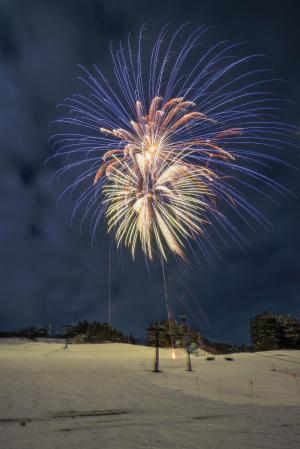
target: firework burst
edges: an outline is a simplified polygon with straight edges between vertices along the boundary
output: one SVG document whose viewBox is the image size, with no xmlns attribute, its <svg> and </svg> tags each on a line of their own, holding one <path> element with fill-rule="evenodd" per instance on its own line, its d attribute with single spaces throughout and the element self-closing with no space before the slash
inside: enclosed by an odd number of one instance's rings
<svg viewBox="0 0 300 449">
<path fill-rule="evenodd" d="M 184 258 L 184 241 L 188 238 L 193 238 L 202 233 L 202 224 L 208 222 L 204 217 L 208 209 L 215 210 L 213 189 L 209 186 L 217 179 L 218 175 L 206 165 L 198 165 L 192 162 L 192 158 L 199 154 L 212 158 L 233 159 L 235 158 L 216 144 L 221 137 L 241 134 L 241 129 L 227 129 L 208 140 L 195 139 L 185 140 L 181 142 L 176 139 L 176 132 L 198 121 L 215 122 L 200 112 L 188 112 L 195 104 L 182 98 L 173 98 L 159 107 L 164 98 L 156 97 L 151 102 L 148 114 L 144 114 L 141 102 L 136 101 L 136 121 L 131 121 L 132 130 L 117 129 L 109 130 L 101 127 L 101 132 L 119 138 L 121 142 L 126 142 L 124 148 L 107 151 L 103 157 L 104 162 L 95 175 L 94 184 L 106 175 L 107 183 L 103 189 L 108 208 L 106 213 L 110 230 L 116 228 L 116 239 L 119 245 L 123 239 L 126 246 L 130 246 L 134 257 L 136 243 L 139 237 L 144 252 L 151 260 L 153 256 L 153 240 L 166 260 L 165 244 L 173 252 Z"/>
<path fill-rule="evenodd" d="M 167 44 L 165 27 L 152 50 L 149 66 L 143 68 L 141 49 L 142 34 L 139 39 L 136 59 L 129 39 L 126 50 L 121 45 L 116 53 L 112 52 L 114 67 L 115 85 L 111 85 L 96 66 L 94 74 L 87 72 L 83 80 L 91 91 L 88 96 L 76 95 L 65 102 L 70 114 L 57 122 L 73 126 L 74 130 L 54 135 L 54 145 L 58 145 L 58 154 L 72 158 L 58 173 L 79 167 L 80 172 L 65 191 L 72 191 L 85 184 L 76 203 L 75 211 L 85 203 L 84 221 L 91 213 L 93 234 L 102 214 L 106 215 L 109 232 L 114 232 L 118 247 L 123 243 L 130 248 L 134 258 L 138 241 L 146 256 L 152 259 L 156 251 L 166 260 L 168 251 L 184 258 L 191 241 L 195 240 L 208 258 L 207 246 L 215 248 L 208 229 L 219 226 L 237 241 L 244 240 L 223 209 L 240 214 L 247 223 L 254 219 L 265 225 L 268 220 L 246 199 L 244 188 L 259 190 L 264 185 L 281 192 L 281 186 L 256 168 L 266 168 L 270 161 L 279 161 L 271 151 L 289 145 L 293 128 L 281 122 L 274 116 L 278 103 L 264 87 L 271 80 L 252 79 L 262 71 L 239 72 L 241 66 L 248 64 L 252 57 L 236 59 L 229 54 L 234 45 L 217 44 L 192 63 L 188 61 L 207 29 L 196 29 L 175 52 L 176 39 L 182 33 L 180 28 Z"/>
</svg>

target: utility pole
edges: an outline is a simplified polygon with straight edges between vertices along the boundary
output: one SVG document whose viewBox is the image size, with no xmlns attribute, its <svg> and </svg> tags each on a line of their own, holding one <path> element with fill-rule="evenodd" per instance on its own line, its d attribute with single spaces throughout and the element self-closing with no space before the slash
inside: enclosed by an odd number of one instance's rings
<svg viewBox="0 0 300 449">
<path fill-rule="evenodd" d="M 50 345 L 51 337 L 51 333 L 52 323 L 49 324 L 48 338 L 48 342 Z"/>
<path fill-rule="evenodd" d="M 159 330 L 160 329 L 156 328 L 155 333 L 155 353 L 154 368 L 153 372 L 157 372 L 156 373 L 160 372 L 159 365 Z"/>
<path fill-rule="evenodd" d="M 193 371 L 192 368 L 190 352 L 190 339 L 188 333 L 188 327 L 186 323 L 186 317 L 184 314 L 181 318 L 182 326 L 183 330 L 185 326 L 185 332 L 186 332 L 184 340 L 185 340 L 185 346 L 187 354 L 187 367 L 186 371 L 192 372 Z"/>
<path fill-rule="evenodd" d="M 188 342 L 186 346 L 187 356 L 187 371 L 191 372 L 192 370 L 193 372 L 191 362 L 190 352 L 190 348 Z"/>
<path fill-rule="evenodd" d="M 69 325 L 63 325 L 65 334 L 65 344 L 64 349 L 67 349 L 68 347 L 69 339 L 71 336 L 71 330 L 73 326 Z"/>
<path fill-rule="evenodd" d="M 108 264 L 108 324 L 111 325 L 111 240 L 110 238 L 109 245 Z"/>
</svg>

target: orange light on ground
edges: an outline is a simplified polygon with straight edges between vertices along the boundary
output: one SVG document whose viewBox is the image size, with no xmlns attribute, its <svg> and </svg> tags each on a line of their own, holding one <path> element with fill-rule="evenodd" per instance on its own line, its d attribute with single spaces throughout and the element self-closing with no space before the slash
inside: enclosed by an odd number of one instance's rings
<svg viewBox="0 0 300 449">
<path fill-rule="evenodd" d="M 176 354 L 174 348 L 172 351 L 172 359 L 176 359 Z"/>
</svg>

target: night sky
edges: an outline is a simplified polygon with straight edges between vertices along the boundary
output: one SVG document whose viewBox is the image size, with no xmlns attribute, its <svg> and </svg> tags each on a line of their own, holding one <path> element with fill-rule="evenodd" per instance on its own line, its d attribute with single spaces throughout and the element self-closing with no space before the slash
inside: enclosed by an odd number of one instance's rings
<svg viewBox="0 0 300 449">
<path fill-rule="evenodd" d="M 0 0 L 0 62 L 1 110 L 0 131 L 1 152 L 0 175 L 0 236 L 1 242 L 0 277 L 0 330 L 38 324 L 47 326 L 50 322 L 54 328 L 83 319 L 107 321 L 109 239 L 103 221 L 98 229 L 96 242 L 92 243 L 88 226 L 80 233 L 78 220 L 70 225 L 73 202 L 67 198 L 55 205 L 64 183 L 50 183 L 50 178 L 57 166 L 43 163 L 52 151 L 47 141 L 52 132 L 48 123 L 58 117 L 56 105 L 80 88 L 78 63 L 88 67 L 95 62 L 108 73 L 111 68 L 108 49 L 110 41 L 126 39 L 129 32 L 136 33 L 142 24 L 146 23 L 150 37 L 154 38 L 164 23 L 170 22 L 174 28 L 189 20 L 195 25 L 215 25 L 215 30 L 208 35 L 212 43 L 225 39 L 234 42 L 245 42 L 244 54 L 262 53 L 266 55 L 265 66 L 274 68 L 285 81 L 278 88 L 278 96 L 292 100 L 282 118 L 296 125 L 300 124 L 300 6 L 294 1 L 229 1 L 123 0 Z M 300 301 L 299 172 L 282 167 L 274 169 L 274 177 L 295 194 L 275 198 L 281 204 L 277 205 L 254 194 L 251 199 L 267 216 L 274 225 L 268 231 L 258 228 L 253 232 L 241 223 L 240 229 L 252 244 L 244 251 L 234 245 L 219 247 L 221 258 L 213 269 L 203 261 L 201 268 L 192 259 L 187 271 L 171 260 L 166 269 L 170 308 L 175 316 L 186 314 L 189 321 L 210 338 L 235 343 L 249 342 L 249 320 L 256 314 L 268 309 L 277 312 L 288 312 L 300 317 Z M 142 337 L 147 323 L 166 316 L 161 268 L 158 263 L 148 270 L 141 256 L 134 264 L 125 253 L 122 265 L 113 252 L 111 279 L 112 325 Z M 300 167 L 299 152 L 288 150 L 284 158 L 296 167 Z"/>
</svg>

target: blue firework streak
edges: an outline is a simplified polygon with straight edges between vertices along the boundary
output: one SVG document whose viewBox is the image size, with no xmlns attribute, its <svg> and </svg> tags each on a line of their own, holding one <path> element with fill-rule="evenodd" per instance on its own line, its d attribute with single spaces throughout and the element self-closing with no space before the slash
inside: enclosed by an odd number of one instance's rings
<svg viewBox="0 0 300 449">
<path fill-rule="evenodd" d="M 193 252 L 191 241 L 195 240 L 208 260 L 212 260 L 211 253 L 217 253 L 214 239 L 210 237 L 212 228 L 222 239 L 225 233 L 240 245 L 247 242 L 233 223 L 232 216 L 237 213 L 250 227 L 255 222 L 267 227 L 269 223 L 265 216 L 247 200 L 247 191 L 254 190 L 272 199 L 271 192 L 282 193 L 286 190 L 264 172 L 275 163 L 284 163 L 275 154 L 294 144 L 295 129 L 278 118 L 283 101 L 275 97 L 268 86 L 274 79 L 266 78 L 265 69 L 248 70 L 249 65 L 258 55 L 235 58 L 232 53 L 238 45 L 219 42 L 205 51 L 201 46 L 207 27 L 201 27 L 187 35 L 184 25 L 171 36 L 166 26 L 162 29 L 150 53 L 145 56 L 142 51 L 144 28 L 142 28 L 136 45 L 132 47 L 130 35 L 126 44 L 111 52 L 114 75 L 107 79 L 96 65 L 91 72 L 82 67 L 84 75 L 80 78 L 87 87 L 87 95 L 76 94 L 65 100 L 66 116 L 56 121 L 64 130 L 51 138 L 57 156 L 64 157 L 65 163 L 56 175 L 74 170 L 74 181 L 61 194 L 78 192 L 73 215 L 83 209 L 82 223 L 89 218 L 93 237 L 102 215 L 106 214 L 110 231 L 114 232 L 118 245 L 125 243 L 135 253 L 136 242 L 140 241 L 144 252 L 151 260 L 156 250 L 166 259 L 168 250 L 184 258 L 186 246 Z"/>
</svg>

